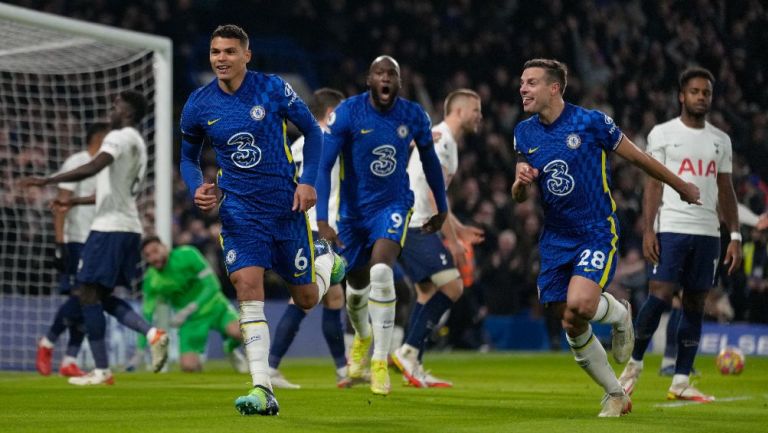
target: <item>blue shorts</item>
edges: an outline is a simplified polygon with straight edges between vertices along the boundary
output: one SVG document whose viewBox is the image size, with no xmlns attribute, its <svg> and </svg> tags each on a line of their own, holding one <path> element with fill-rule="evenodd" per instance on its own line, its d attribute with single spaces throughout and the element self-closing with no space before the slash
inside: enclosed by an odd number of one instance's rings
<svg viewBox="0 0 768 433">
<path fill-rule="evenodd" d="M 72 290 L 77 287 L 77 272 L 81 254 L 84 244 L 76 242 L 70 242 L 65 244 L 66 252 L 66 260 L 64 264 L 64 269 L 59 276 L 59 285 L 58 290 L 60 294 L 70 294 Z"/>
<path fill-rule="evenodd" d="M 450 269 L 455 269 L 452 256 L 437 233 L 426 234 L 419 228 L 409 228 L 407 238 L 399 260 L 402 265 L 405 272 L 413 281 L 419 283 L 430 279 L 431 276 L 439 272 Z"/>
<path fill-rule="evenodd" d="M 347 270 L 354 270 L 366 266 L 369 262 L 373 245 L 379 239 L 389 239 L 403 246 L 406 238 L 408 225 L 412 212 L 409 206 L 401 205 L 392 205 L 380 211 L 363 218 L 341 217 L 337 224 L 339 238 L 345 245 L 340 252 L 347 262 Z"/>
<path fill-rule="evenodd" d="M 312 232 L 306 212 L 294 212 L 279 217 L 257 216 L 252 212 L 242 211 L 248 206 L 242 206 L 234 196 L 227 196 L 219 211 L 222 225 L 221 242 L 225 265 L 229 275 L 245 267 L 255 266 L 273 270 L 290 285 L 302 285 L 315 282 L 314 253 Z"/>
<path fill-rule="evenodd" d="M 603 289 L 611 282 L 618 260 L 617 248 L 619 232 L 617 218 L 612 215 L 605 221 L 565 230 L 545 228 L 541 236 L 539 246 L 541 258 L 541 267 L 537 282 L 540 303 L 563 302 L 567 301 L 567 291 L 571 277 L 577 275 L 593 281 Z"/>
<path fill-rule="evenodd" d="M 136 272 L 141 259 L 140 252 L 141 234 L 129 232 L 107 232 L 91 231 L 82 250 L 77 277 L 78 282 L 84 284 L 97 284 L 108 289 L 120 286 L 130 287 L 131 282 Z"/>
<path fill-rule="evenodd" d="M 659 263 L 655 265 L 648 265 L 648 280 L 677 283 L 685 290 L 704 291 L 711 289 L 714 285 L 715 276 L 718 266 L 720 254 L 720 237 L 671 233 L 658 233 L 657 237 L 659 242 Z"/>
</svg>

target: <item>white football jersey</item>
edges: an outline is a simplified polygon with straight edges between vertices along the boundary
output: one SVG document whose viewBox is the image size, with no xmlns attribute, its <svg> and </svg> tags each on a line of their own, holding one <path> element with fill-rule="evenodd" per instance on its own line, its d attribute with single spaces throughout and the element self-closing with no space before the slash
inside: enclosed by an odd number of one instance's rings
<svg viewBox="0 0 768 433">
<path fill-rule="evenodd" d="M 141 189 L 147 166 L 147 152 L 145 143 L 139 131 L 132 127 L 125 127 L 118 130 L 113 130 L 106 135 L 99 151 L 109 153 L 115 159 L 112 163 L 100 171 L 96 177 L 97 181 L 96 196 L 96 215 L 91 229 L 96 231 L 109 232 L 126 232 L 143 233 L 142 226 L 136 203 L 136 197 Z"/>
<path fill-rule="evenodd" d="M 339 174 L 340 168 L 339 158 L 337 157 L 331 172 L 330 187 L 330 194 L 328 208 L 328 224 L 335 230 L 337 230 L 336 222 L 338 213 L 340 188 Z M 298 176 L 302 175 L 304 166 L 303 163 L 303 149 L 305 141 L 303 135 L 291 144 L 291 151 L 294 161 L 300 166 Z M 316 212 L 314 205 L 307 213 L 310 221 L 311 228 L 314 232 L 318 230 Z"/>
<path fill-rule="evenodd" d="M 84 243 L 87 238 L 89 232 L 94 218 L 95 210 L 95 205 L 81 205 L 72 207 L 66 214 L 64 222 L 64 243 L 74 242 L 79 243 Z M 57 184 L 58 188 L 72 192 L 72 197 L 84 197 L 91 196 L 95 193 L 96 187 L 96 177 L 94 176 L 75 182 L 64 182 Z M 85 150 L 76 153 L 68 157 L 60 168 L 59 172 L 67 172 L 88 163 L 92 158 L 90 154 Z"/>
<path fill-rule="evenodd" d="M 688 128 L 679 117 L 654 127 L 649 133 L 647 151 L 670 170 L 687 182 L 693 182 L 701 191 L 701 206 L 689 204 L 681 200 L 678 193 L 666 183 L 663 188 L 662 202 L 657 215 L 656 232 L 667 232 L 698 235 L 719 236 L 720 223 L 717 211 L 718 190 L 717 181 L 718 173 L 732 173 L 732 144 L 727 134 L 706 121 L 703 129 Z"/>
<path fill-rule="evenodd" d="M 438 212 L 432 202 L 431 191 L 424 173 L 418 149 L 413 149 L 407 168 L 411 189 L 414 194 L 414 205 L 409 227 L 420 227 Z M 458 151 L 456 141 L 447 124 L 444 121 L 432 128 L 433 133 L 437 133 L 441 136 L 434 143 L 436 152 L 441 165 L 446 173 L 451 176 L 455 174 L 458 168 Z"/>
</svg>

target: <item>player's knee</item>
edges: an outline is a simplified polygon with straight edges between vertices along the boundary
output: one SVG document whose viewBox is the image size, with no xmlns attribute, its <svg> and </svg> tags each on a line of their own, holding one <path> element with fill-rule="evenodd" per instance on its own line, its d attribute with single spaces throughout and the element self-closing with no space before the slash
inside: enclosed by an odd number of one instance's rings
<svg viewBox="0 0 768 433">
<path fill-rule="evenodd" d="M 463 284 L 457 273 L 454 278 L 446 279 L 443 284 L 440 285 L 440 290 L 454 302 L 455 302 L 460 298 L 463 293 Z"/>
<path fill-rule="evenodd" d="M 336 284 L 330 287 L 323 299 L 323 303 L 325 307 L 332 309 L 339 309 L 343 307 L 344 303 L 344 293 L 341 285 Z"/>
<path fill-rule="evenodd" d="M 302 309 L 307 310 L 312 308 L 317 305 L 319 300 L 317 291 L 307 290 L 302 290 L 297 294 L 293 296 L 293 298 L 295 305 Z"/>
<path fill-rule="evenodd" d="M 371 296 L 377 299 L 389 299 L 395 297 L 393 271 L 391 267 L 382 263 L 377 263 L 371 267 L 370 271 L 371 291 Z"/>
<path fill-rule="evenodd" d="M 597 307 L 597 303 L 595 300 L 585 297 L 569 300 L 564 315 L 564 320 L 568 320 L 572 322 L 577 322 L 590 319 L 595 315 Z"/>
<path fill-rule="evenodd" d="M 194 355 L 182 355 L 180 359 L 180 367 L 183 372 L 198 372 L 202 371 L 202 365 L 200 361 L 198 356 Z"/>
</svg>

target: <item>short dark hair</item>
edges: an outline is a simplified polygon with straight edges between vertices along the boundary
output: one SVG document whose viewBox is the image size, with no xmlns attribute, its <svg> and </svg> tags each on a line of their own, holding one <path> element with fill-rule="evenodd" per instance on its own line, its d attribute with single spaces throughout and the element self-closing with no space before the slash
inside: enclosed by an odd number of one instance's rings
<svg viewBox="0 0 768 433">
<path fill-rule="evenodd" d="M 147 101 L 143 94 L 137 91 L 133 90 L 126 90 L 119 94 L 120 98 L 131 106 L 133 110 L 133 120 L 137 123 L 141 121 L 145 115 L 147 110 Z"/>
<path fill-rule="evenodd" d="M 567 85 L 567 76 L 568 70 L 566 64 L 554 59 L 547 59 L 537 58 L 526 61 L 524 65 L 523 70 L 530 68 L 536 67 L 544 69 L 548 78 L 548 83 L 555 82 L 560 83 L 560 93 L 563 94 Z"/>
<path fill-rule="evenodd" d="M 213 32 L 211 36 L 210 41 L 217 37 L 228 39 L 235 39 L 239 40 L 242 46 L 247 49 L 249 45 L 249 39 L 247 33 L 240 27 L 233 24 L 219 25 Z"/>
<path fill-rule="evenodd" d="M 146 237 L 142 240 L 141 246 L 141 250 L 142 250 L 148 245 L 156 242 L 162 244 L 163 244 L 162 240 L 157 236 L 155 235 L 151 235 Z"/>
<path fill-rule="evenodd" d="M 309 105 L 310 110 L 314 117 L 319 120 L 323 116 L 324 116 L 328 108 L 333 108 L 340 104 L 345 99 L 343 93 L 337 90 L 330 88 L 320 88 L 313 93 L 312 99 Z"/>
<path fill-rule="evenodd" d="M 454 91 L 453 91 L 446 96 L 444 103 L 444 116 L 448 116 L 453 109 L 456 101 L 466 97 L 481 99 L 478 93 L 472 90 L 468 89 L 459 89 Z"/>
<path fill-rule="evenodd" d="M 103 132 L 110 131 L 110 126 L 106 123 L 98 122 L 94 123 L 87 127 L 86 134 L 86 145 L 88 145 L 92 139 L 94 135 Z"/>
<path fill-rule="evenodd" d="M 680 74 L 678 82 L 679 86 L 679 90 L 682 91 L 691 79 L 696 78 L 703 78 L 709 80 L 714 87 L 715 80 L 713 75 L 708 69 L 701 67 L 696 66 L 687 68 Z"/>
</svg>

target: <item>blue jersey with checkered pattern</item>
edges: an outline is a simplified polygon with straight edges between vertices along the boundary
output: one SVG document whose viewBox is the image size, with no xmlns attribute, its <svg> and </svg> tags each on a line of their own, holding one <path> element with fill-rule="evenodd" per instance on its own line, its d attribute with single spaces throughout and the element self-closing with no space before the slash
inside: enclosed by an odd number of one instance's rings
<svg viewBox="0 0 768 433">
<path fill-rule="evenodd" d="M 216 79 L 192 93 L 184 107 L 181 119 L 181 129 L 184 136 L 209 142 L 215 151 L 219 169 L 218 186 L 226 196 L 233 194 L 248 199 L 243 201 L 250 207 L 241 211 L 262 215 L 275 216 L 290 214 L 296 185 L 296 167 L 291 154 L 286 132 L 288 119 L 304 132 L 319 127 L 306 105 L 297 95 L 288 83 L 276 75 L 248 71 L 242 84 L 234 94 L 230 95 L 220 89 Z"/>
<path fill-rule="evenodd" d="M 550 125 L 543 124 L 537 114 L 516 125 L 514 135 L 515 149 L 518 154 L 539 171 L 538 184 L 542 197 L 546 226 L 563 228 L 586 225 L 605 220 L 616 210 L 610 191 L 611 183 L 607 151 L 615 150 L 623 135 L 612 119 L 604 113 L 570 104 L 566 104 L 560 116 Z"/>
<path fill-rule="evenodd" d="M 403 204 L 407 209 L 413 206 L 414 197 L 406 170 L 409 158 L 409 147 L 412 140 L 419 146 L 433 146 L 430 118 L 420 105 L 398 97 L 389 111 L 381 112 L 372 107 L 369 91 L 347 99 L 336 108 L 328 125 L 330 133 L 326 135 L 324 149 L 341 149 L 339 217 L 362 217 L 371 215 L 393 204 Z"/>
</svg>

